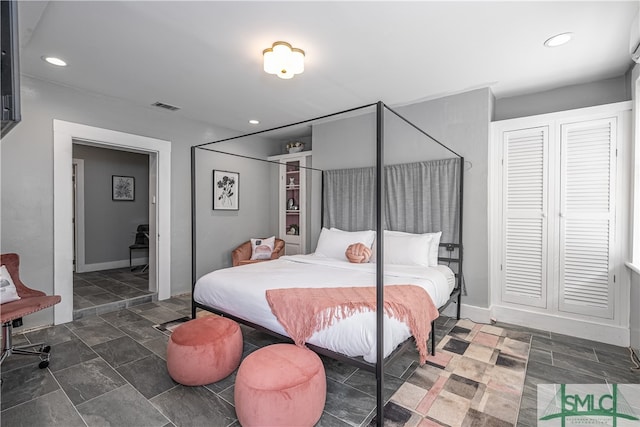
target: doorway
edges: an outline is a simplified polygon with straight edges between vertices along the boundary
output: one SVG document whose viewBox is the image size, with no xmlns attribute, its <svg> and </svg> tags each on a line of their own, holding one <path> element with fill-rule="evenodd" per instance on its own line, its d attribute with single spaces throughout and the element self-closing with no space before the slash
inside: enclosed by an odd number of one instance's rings
<svg viewBox="0 0 640 427">
<path fill-rule="evenodd" d="M 170 298 L 170 202 L 171 143 L 167 141 L 98 128 L 54 119 L 54 292 L 62 297 L 62 302 L 54 307 L 54 323 L 59 324 L 73 321 L 73 192 L 71 182 L 73 173 L 72 148 L 74 139 L 93 146 L 137 152 L 149 155 L 149 274 L 150 291 L 157 292 L 159 300 Z"/>
<path fill-rule="evenodd" d="M 153 301 L 156 297 L 155 292 L 150 291 L 149 281 L 148 236 L 149 217 L 155 217 L 155 205 L 149 203 L 149 165 L 150 159 L 149 154 L 96 146 L 91 143 L 74 139 L 72 148 L 73 162 L 74 218 L 73 216 L 74 232 L 73 318 L 76 319 Z M 116 197 L 109 188 L 124 177 L 130 186 L 124 189 L 131 192 L 125 197 Z"/>
</svg>

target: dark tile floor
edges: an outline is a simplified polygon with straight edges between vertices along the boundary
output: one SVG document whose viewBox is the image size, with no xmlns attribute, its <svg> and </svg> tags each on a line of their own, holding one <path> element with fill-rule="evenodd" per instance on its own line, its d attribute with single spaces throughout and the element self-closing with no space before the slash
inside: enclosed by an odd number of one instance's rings
<svg viewBox="0 0 640 427">
<path fill-rule="evenodd" d="M 156 324 L 190 315 L 190 295 L 182 295 L 164 301 L 152 302 L 77 320 L 73 322 L 17 335 L 15 343 L 45 341 L 53 345 L 50 367 L 43 370 L 37 369 L 37 362 L 27 357 L 12 356 L 2 364 L 1 426 L 178 426 L 239 426 L 235 417 L 233 394 L 235 374 L 219 382 L 201 387 L 185 387 L 174 382 L 167 374 L 165 360 L 168 337 L 152 327 Z M 536 426 L 536 385 L 540 383 L 600 383 L 609 382 L 640 383 L 640 373 L 630 371 L 631 363 L 627 349 L 515 326 L 498 324 L 519 340 L 531 340 L 532 346 L 518 422 L 519 426 Z M 323 359 L 327 375 L 327 397 L 325 409 L 318 426 L 354 426 L 367 425 L 375 412 L 375 375 L 329 359 Z M 385 395 L 388 400 L 416 368 L 417 355 L 413 350 L 399 357 L 386 371 Z M 243 326 L 244 355 L 273 342 L 272 337 Z M 456 321 L 442 316 L 437 322 L 437 340 L 446 335 Z"/>
<path fill-rule="evenodd" d="M 554 333 L 513 326 L 509 324 L 508 328 L 525 331 L 532 334 L 531 348 L 518 422 L 518 426 L 526 427 L 538 425 L 536 416 L 537 406 L 537 393 L 536 388 L 538 384 L 640 384 L 640 370 L 634 369 L 630 349 Z M 633 403 L 635 413 L 640 414 L 640 401 Z"/>
<path fill-rule="evenodd" d="M 156 293 L 149 291 L 149 284 L 148 271 L 142 271 L 142 267 L 136 267 L 133 271 L 129 268 L 124 268 L 83 273 L 74 273 L 73 296 L 74 320 L 89 316 L 93 316 L 117 310 L 135 305 L 147 303 L 156 300 Z"/>
</svg>

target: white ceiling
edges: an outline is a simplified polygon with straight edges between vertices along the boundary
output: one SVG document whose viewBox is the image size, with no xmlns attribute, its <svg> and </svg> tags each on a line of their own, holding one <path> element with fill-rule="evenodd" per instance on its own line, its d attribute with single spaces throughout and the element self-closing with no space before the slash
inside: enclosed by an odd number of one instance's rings
<svg viewBox="0 0 640 427">
<path fill-rule="evenodd" d="M 245 132 L 256 131 L 382 100 L 393 107 L 489 85 L 497 99 L 623 75 L 631 66 L 630 52 L 638 44 L 638 1 L 538 2 L 503 1 L 443 2 L 325 2 L 111 1 L 19 2 L 22 74 L 122 100 L 157 111 L 159 115 L 174 114 Z M 286 41 L 306 51 L 306 71 L 290 81 L 262 72 L 262 51 L 278 40 Z M 574 39 L 563 47 L 547 48 L 542 45 L 549 36 L 568 31 L 575 33 Z M 66 68 L 53 67 L 40 59 L 44 55 L 59 56 L 69 62 Z M 182 108 L 172 113 L 149 106 L 156 100 Z M 258 128 L 246 122 L 253 118 L 262 121 Z"/>
</svg>

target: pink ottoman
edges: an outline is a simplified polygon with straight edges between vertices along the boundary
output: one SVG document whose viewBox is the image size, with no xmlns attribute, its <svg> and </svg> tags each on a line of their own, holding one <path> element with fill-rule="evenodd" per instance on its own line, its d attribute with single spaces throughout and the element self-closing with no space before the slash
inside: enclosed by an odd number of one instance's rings
<svg viewBox="0 0 640 427">
<path fill-rule="evenodd" d="M 230 375 L 238 366 L 242 357 L 243 341 L 241 330 L 236 322 L 223 317 L 213 316 L 207 316 L 197 319 L 191 320 L 176 328 L 170 337 L 167 349 L 167 366 L 169 374 L 177 382 L 188 386 L 205 385 L 218 381 Z"/>
<path fill-rule="evenodd" d="M 321 417 L 326 398 L 326 379 L 323 363 L 313 351 L 290 344 L 275 344 L 260 349 L 247 356 L 241 364 L 236 377 L 234 396 L 237 418 L 243 427 L 257 426 L 313 426 Z"/>
</svg>

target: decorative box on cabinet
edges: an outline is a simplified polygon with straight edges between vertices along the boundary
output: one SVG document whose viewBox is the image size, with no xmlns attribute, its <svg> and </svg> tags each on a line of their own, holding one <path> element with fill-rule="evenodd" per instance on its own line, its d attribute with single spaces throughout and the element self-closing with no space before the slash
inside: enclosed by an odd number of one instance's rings
<svg viewBox="0 0 640 427">
<path fill-rule="evenodd" d="M 311 167 L 311 151 L 304 151 L 299 153 L 281 155 L 269 157 L 270 161 L 276 161 L 280 163 L 279 169 L 278 206 L 279 237 L 285 241 L 285 255 L 304 254 L 308 252 L 309 232 L 308 226 L 310 221 L 309 196 L 310 172 L 307 168 Z"/>
</svg>

